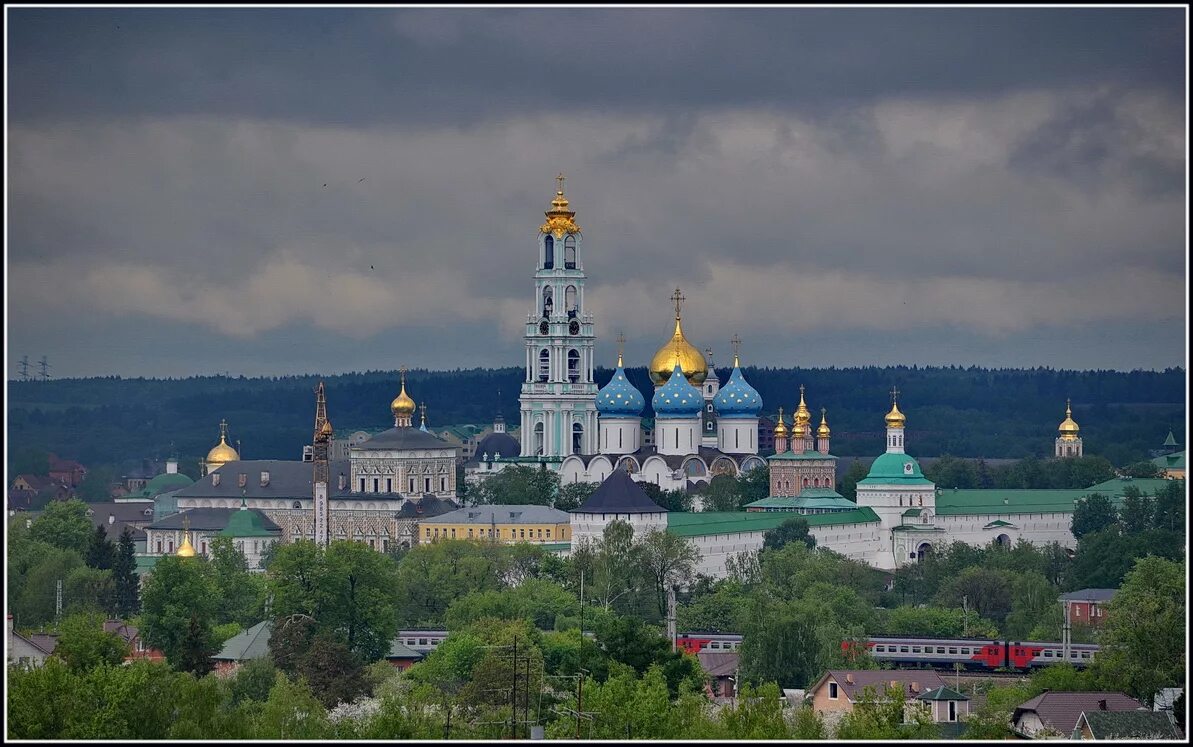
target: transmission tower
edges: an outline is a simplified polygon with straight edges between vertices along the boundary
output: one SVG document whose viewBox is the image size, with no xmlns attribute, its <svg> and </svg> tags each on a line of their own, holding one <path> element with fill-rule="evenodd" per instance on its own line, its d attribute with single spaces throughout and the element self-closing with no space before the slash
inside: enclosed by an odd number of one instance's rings
<svg viewBox="0 0 1193 747">
<path fill-rule="evenodd" d="M 20 380 L 24 381 L 28 381 L 29 377 L 29 373 L 28 368 L 29 364 L 27 355 L 22 357 L 20 364 Z"/>
<path fill-rule="evenodd" d="M 50 366 L 45 355 L 44 354 L 39 362 L 40 371 L 39 375 L 42 381 L 49 380 L 49 373 L 48 373 Z"/>
</svg>

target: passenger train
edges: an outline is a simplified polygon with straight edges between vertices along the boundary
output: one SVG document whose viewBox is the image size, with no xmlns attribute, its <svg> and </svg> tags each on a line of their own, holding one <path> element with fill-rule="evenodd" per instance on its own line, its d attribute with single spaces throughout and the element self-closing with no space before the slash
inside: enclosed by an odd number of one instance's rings
<svg viewBox="0 0 1193 747">
<path fill-rule="evenodd" d="M 1064 656 L 1062 643 L 1046 642 L 906 636 L 871 636 L 861 643 L 876 661 L 887 662 L 899 667 L 937 667 L 953 670 L 958 663 L 967 669 L 988 670 L 1002 669 L 1023 670 L 1067 662 L 1078 668 L 1088 666 L 1100 648 L 1094 644 L 1070 644 L 1068 658 Z M 692 655 L 701 652 L 731 652 L 740 650 L 742 639 L 741 634 L 709 632 L 683 632 L 677 634 L 676 647 Z M 407 646 L 422 653 L 430 652 L 447 637 L 447 630 L 407 630 L 400 631 L 398 637 Z M 841 643 L 842 652 L 847 652 L 858 643 L 848 640 Z"/>
</svg>

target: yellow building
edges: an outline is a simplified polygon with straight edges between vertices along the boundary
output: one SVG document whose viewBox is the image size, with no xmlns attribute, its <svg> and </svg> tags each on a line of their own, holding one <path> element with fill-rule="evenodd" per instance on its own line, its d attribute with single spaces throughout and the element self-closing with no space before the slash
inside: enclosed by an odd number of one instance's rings
<svg viewBox="0 0 1193 747">
<path fill-rule="evenodd" d="M 543 506 L 533 505 L 488 505 L 461 509 L 420 521 L 421 542 L 432 542 L 438 539 L 488 539 L 508 543 L 525 542 L 539 544 L 569 542 L 571 538 L 570 518 L 567 512 Z"/>
</svg>

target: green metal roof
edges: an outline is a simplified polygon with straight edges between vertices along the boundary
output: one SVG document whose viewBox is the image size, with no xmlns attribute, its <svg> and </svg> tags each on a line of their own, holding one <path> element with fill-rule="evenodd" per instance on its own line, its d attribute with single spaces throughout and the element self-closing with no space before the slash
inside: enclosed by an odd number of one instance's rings
<svg viewBox="0 0 1193 747">
<path fill-rule="evenodd" d="M 143 575 L 152 571 L 158 560 L 161 556 L 136 555 L 135 558 L 135 572 L 139 575 Z"/>
<path fill-rule="evenodd" d="M 779 508 L 795 510 L 800 509 L 821 509 L 852 510 L 857 508 L 857 504 L 846 499 L 830 489 L 815 489 L 824 495 L 808 495 L 809 491 L 804 491 L 799 497 L 769 497 L 746 504 L 746 508 Z"/>
<path fill-rule="evenodd" d="M 1034 490 L 980 489 L 954 490 L 937 491 L 936 500 L 936 514 L 943 515 L 1042 513 L 1072 513 L 1077 500 L 1095 491 L 1091 489 L 1073 490 Z"/>
<path fill-rule="evenodd" d="M 934 483 L 924 478 L 919 463 L 912 457 L 904 453 L 887 452 L 877 457 L 872 464 L 866 478 L 859 480 L 858 484 L 930 485 Z"/>
<path fill-rule="evenodd" d="M 679 536 L 694 536 L 746 532 L 762 532 L 772 529 L 793 518 L 786 512 L 673 512 L 668 514 L 667 532 Z M 848 511 L 800 516 L 811 527 L 878 522 L 879 518 L 871 508 L 863 507 Z"/>
<path fill-rule="evenodd" d="M 922 512 L 922 508 L 913 508 L 907 510 L 903 512 L 902 517 L 916 517 L 920 516 Z"/>
<path fill-rule="evenodd" d="M 942 686 L 924 693 L 917 699 L 932 701 L 946 701 L 951 700 L 958 701 L 969 700 L 968 696 L 964 694 L 946 686 Z"/>
<path fill-rule="evenodd" d="M 1151 460 L 1156 465 L 1163 469 L 1185 469 L 1186 451 L 1174 452 L 1176 453 L 1161 456 Z"/>
<path fill-rule="evenodd" d="M 164 473 L 149 480 L 146 484 L 136 495 L 150 497 L 184 487 L 192 485 L 195 481 L 183 473 Z"/>
<path fill-rule="evenodd" d="M 1154 495 L 1171 482 L 1165 478 L 1116 478 L 1084 489 L 1083 494 L 1100 493 L 1113 497 L 1121 497 L 1126 487 L 1133 486 L 1145 495 Z"/>
<path fill-rule="evenodd" d="M 1178 442 L 1176 442 L 1172 431 L 1170 430 L 1164 442 L 1163 446 L 1176 446 Z"/>
<path fill-rule="evenodd" d="M 823 454 L 817 451 L 809 451 L 798 453 L 788 451 L 788 452 L 777 453 L 767 458 L 770 460 L 821 460 L 828 459 L 837 460 L 836 456 L 829 454 Z"/>
<path fill-rule="evenodd" d="M 571 543 L 569 542 L 556 542 L 552 543 L 543 543 L 537 546 L 549 552 L 565 552 L 570 549 Z"/>
<path fill-rule="evenodd" d="M 278 529 L 271 530 L 265 527 L 262 515 L 257 511 L 245 509 L 233 512 L 224 529 L 219 532 L 217 536 L 240 537 L 280 536 L 282 532 Z"/>
<path fill-rule="evenodd" d="M 996 520 L 986 524 L 984 528 L 993 527 L 1009 526 L 1013 526 L 1011 523 L 1003 520 Z"/>
<path fill-rule="evenodd" d="M 239 633 L 226 641 L 221 651 L 210 658 L 221 660 L 244 661 L 261 658 L 268 654 L 268 643 L 271 633 L 272 625 L 270 621 L 265 620 Z"/>
</svg>

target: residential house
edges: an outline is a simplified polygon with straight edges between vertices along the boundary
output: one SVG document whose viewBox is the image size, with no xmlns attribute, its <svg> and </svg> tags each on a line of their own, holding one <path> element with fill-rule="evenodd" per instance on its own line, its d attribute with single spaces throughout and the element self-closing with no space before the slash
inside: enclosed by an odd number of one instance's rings
<svg viewBox="0 0 1193 747">
<path fill-rule="evenodd" d="M 1133 711 L 1087 711 L 1080 714 L 1072 738 L 1084 740 L 1184 740 L 1184 734 L 1176 723 L 1172 713 L 1142 710 Z"/>
<path fill-rule="evenodd" d="M 1167 479 L 1185 479 L 1185 466 L 1186 452 L 1183 450 L 1178 452 L 1160 456 L 1150 460 L 1161 470 L 1161 476 Z"/>
<path fill-rule="evenodd" d="M 1057 692 L 1047 691 L 1017 706 L 1012 715 L 1011 729 L 1021 736 L 1029 738 L 1070 738 L 1082 713 L 1098 711 L 1132 711 L 1145 707 L 1139 701 L 1120 692 Z"/>
<path fill-rule="evenodd" d="M 846 713 L 850 713 L 867 688 L 871 688 L 877 697 L 883 698 L 888 687 L 902 688 L 906 703 L 905 711 L 908 716 L 913 708 L 926 709 L 936 714 L 939 710 L 930 703 L 919 701 L 920 696 L 938 691 L 945 686 L 944 680 L 934 670 L 828 670 L 808 692 L 813 710 L 833 723 Z M 947 705 L 944 713 L 948 717 Z"/>
<path fill-rule="evenodd" d="M 9 490 L 8 505 L 10 509 L 14 508 L 26 510 L 40 510 L 49 502 L 53 500 L 65 501 L 75 496 L 74 489 L 61 481 L 50 477 L 27 474 L 19 474 L 14 478 Z"/>
<path fill-rule="evenodd" d="M 221 651 L 211 657 L 215 663 L 214 669 L 217 674 L 233 674 L 244 662 L 264 657 L 268 654 L 268 643 L 272 629 L 272 622 L 265 620 L 239 633 L 226 641 Z"/>
<path fill-rule="evenodd" d="M 1098 626 L 1103 622 L 1107 605 L 1116 593 L 1118 589 L 1088 588 L 1060 595 L 1059 600 L 1065 607 L 1066 617 L 1072 624 Z"/>
<path fill-rule="evenodd" d="M 74 460 L 60 458 L 56 455 L 51 453 L 48 458 L 49 464 L 48 477 L 71 488 L 77 488 L 86 476 L 88 470 L 81 464 Z"/>
<path fill-rule="evenodd" d="M 414 650 L 404 644 L 400 638 L 395 638 L 391 643 L 390 649 L 385 658 L 392 666 L 400 670 L 405 670 L 424 658 L 424 654 Z"/>
<path fill-rule="evenodd" d="M 918 700 L 928 704 L 933 721 L 937 723 L 954 723 L 964 720 L 969 714 L 969 698 L 961 692 L 946 686 L 942 686 L 919 695 Z"/>
<path fill-rule="evenodd" d="M 8 635 L 7 648 L 7 664 L 25 667 L 40 667 L 52 653 L 57 643 L 57 635 L 38 633 L 25 636 L 15 631 L 13 615 L 9 614 L 7 618 Z"/>
<path fill-rule="evenodd" d="M 129 528 L 134 540 L 137 553 L 145 553 L 146 535 L 144 529 L 154 522 L 154 505 L 150 502 L 121 502 L 111 501 L 99 503 L 88 503 L 86 512 L 93 525 L 104 529 L 108 539 L 114 543 L 118 543 L 125 528 Z"/>
<path fill-rule="evenodd" d="M 165 662 L 164 652 L 146 645 L 140 635 L 138 628 L 120 620 L 106 620 L 103 625 L 104 632 L 114 634 L 120 637 L 129 647 L 129 654 L 123 659 L 126 663 L 139 660 L 145 660 L 153 662 Z"/>
<path fill-rule="evenodd" d="M 736 684 L 740 658 L 740 654 L 736 652 L 718 652 L 702 650 L 696 654 L 701 666 L 707 675 L 706 692 L 710 698 L 731 698 L 736 696 L 737 689 Z"/>
</svg>

